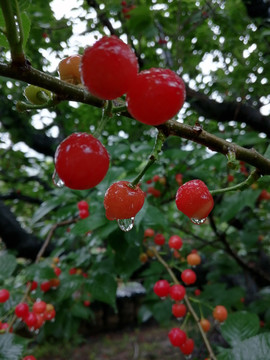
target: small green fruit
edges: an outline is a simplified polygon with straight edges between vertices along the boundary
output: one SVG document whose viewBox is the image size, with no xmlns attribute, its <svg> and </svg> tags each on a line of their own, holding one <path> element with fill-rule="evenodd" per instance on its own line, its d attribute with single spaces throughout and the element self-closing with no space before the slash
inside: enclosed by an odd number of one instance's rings
<svg viewBox="0 0 270 360">
<path fill-rule="evenodd" d="M 30 103 L 37 105 L 41 105 L 45 103 L 52 98 L 52 93 L 49 91 L 45 89 L 32 85 L 28 85 L 25 90 L 24 93 L 25 96 Z"/>
</svg>

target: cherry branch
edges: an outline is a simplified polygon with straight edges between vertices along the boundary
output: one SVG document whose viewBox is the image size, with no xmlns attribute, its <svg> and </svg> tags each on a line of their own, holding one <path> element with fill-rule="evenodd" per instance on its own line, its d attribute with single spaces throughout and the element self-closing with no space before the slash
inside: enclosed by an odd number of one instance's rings
<svg viewBox="0 0 270 360">
<path fill-rule="evenodd" d="M 214 353 L 212 348 L 203 329 L 202 328 L 200 322 L 200 320 L 189 300 L 187 296 L 185 294 L 184 301 L 189 311 L 197 325 L 204 342 L 209 354 L 211 360 L 217 360 Z M 172 270 L 166 261 L 162 258 L 158 252 L 155 247 L 151 247 L 150 250 L 153 251 L 154 255 L 157 259 L 164 267 L 167 271 L 175 284 L 180 284 L 180 283 L 176 277 Z"/>
</svg>

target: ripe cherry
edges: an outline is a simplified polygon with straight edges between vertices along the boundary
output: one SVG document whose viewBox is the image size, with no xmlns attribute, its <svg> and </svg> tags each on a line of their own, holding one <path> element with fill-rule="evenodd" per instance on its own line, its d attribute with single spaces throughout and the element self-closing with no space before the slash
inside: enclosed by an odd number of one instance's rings
<svg viewBox="0 0 270 360">
<path fill-rule="evenodd" d="M 54 272 L 56 276 L 60 276 L 61 272 L 62 272 L 60 268 L 59 267 L 55 267 L 54 270 Z"/>
<path fill-rule="evenodd" d="M 161 191 L 151 186 L 147 189 L 147 192 L 152 195 L 156 198 L 159 198 L 161 195 Z"/>
<path fill-rule="evenodd" d="M 60 79 L 67 82 L 75 85 L 80 84 L 81 84 L 81 74 L 80 69 L 81 59 L 81 55 L 73 55 L 61 60 L 58 66 L 59 76 L 60 74 Z"/>
<path fill-rule="evenodd" d="M 170 296 L 173 300 L 178 301 L 184 300 L 183 299 L 186 293 L 186 290 L 184 286 L 180 284 L 175 284 L 170 287 Z"/>
<path fill-rule="evenodd" d="M 170 285 L 168 281 L 166 280 L 160 280 L 156 282 L 153 289 L 156 295 L 162 298 L 167 297 L 169 295 L 170 289 Z"/>
<path fill-rule="evenodd" d="M 189 355 L 193 352 L 194 348 L 194 343 L 193 339 L 191 339 L 187 338 L 185 342 L 180 346 L 180 349 L 184 355 Z"/>
<path fill-rule="evenodd" d="M 89 300 L 84 300 L 84 305 L 85 307 L 89 307 L 91 303 Z"/>
<path fill-rule="evenodd" d="M 121 40 L 115 36 L 104 36 L 103 38 L 96 42 L 93 46 L 86 49 L 82 58 L 82 65 L 81 67 L 83 83 L 88 88 L 89 92 L 100 99 L 109 100 L 115 99 L 125 94 L 136 79 L 138 71 L 138 62 L 135 54 L 130 47 Z"/>
<path fill-rule="evenodd" d="M 46 321 L 48 321 L 54 319 L 56 315 L 56 312 L 53 306 L 51 309 L 46 309 L 45 314 L 44 312 L 44 317 Z"/>
<path fill-rule="evenodd" d="M 200 180 L 192 180 L 187 182 L 183 185 L 179 187 L 176 196 L 176 204 L 178 209 L 191 219 L 194 223 L 201 224 L 207 217 L 213 208 L 214 204 L 213 198 L 204 182 Z"/>
<path fill-rule="evenodd" d="M 200 264 L 201 262 L 201 258 L 199 254 L 197 253 L 192 253 L 187 256 L 187 263 L 192 266 L 196 266 Z"/>
<path fill-rule="evenodd" d="M 37 321 L 34 327 L 36 329 L 40 329 L 44 323 L 45 322 L 44 315 L 45 314 L 36 314 L 37 320 Z"/>
<path fill-rule="evenodd" d="M 155 231 L 153 229 L 149 228 L 147 229 L 145 229 L 144 234 L 144 238 L 149 237 L 153 237 L 155 233 Z"/>
<path fill-rule="evenodd" d="M 85 219 L 85 218 L 89 217 L 90 214 L 88 210 L 84 209 L 81 209 L 79 212 L 79 216 L 81 219 Z"/>
<path fill-rule="evenodd" d="M 39 284 L 35 281 L 31 281 L 33 282 L 28 282 L 27 285 L 28 287 L 30 284 L 31 288 L 30 286 L 30 291 L 33 291 L 37 289 L 38 285 Z"/>
<path fill-rule="evenodd" d="M 194 291 L 194 295 L 197 296 L 199 296 L 201 294 L 201 290 L 199 289 L 195 289 Z"/>
<path fill-rule="evenodd" d="M 54 278 L 49 280 L 51 288 L 56 289 L 60 284 L 60 279 L 58 278 Z"/>
<path fill-rule="evenodd" d="M 76 274 L 77 270 L 76 268 L 70 268 L 69 270 L 69 274 L 72 275 Z"/>
<path fill-rule="evenodd" d="M 181 237 L 177 235 L 172 235 L 169 239 L 168 244 L 171 249 L 180 250 L 183 244 Z"/>
<path fill-rule="evenodd" d="M 154 241 L 156 245 L 160 245 L 160 246 L 164 245 L 165 241 L 165 236 L 163 234 L 159 233 L 157 233 L 154 238 Z"/>
<path fill-rule="evenodd" d="M 24 321 L 29 328 L 31 328 L 35 326 L 37 322 L 37 317 L 35 313 L 31 312 L 29 312 L 24 319 Z"/>
<path fill-rule="evenodd" d="M 6 322 L 2 323 L 0 325 L 0 330 L 7 330 L 9 328 L 10 324 Z M 12 333 L 13 331 L 13 327 L 11 327 L 9 331 L 9 333 Z"/>
<path fill-rule="evenodd" d="M 106 213 L 106 217 L 110 220 L 121 219 L 129 219 L 135 216 L 141 209 L 143 207 L 145 196 L 144 192 L 137 186 L 133 187 L 128 181 L 120 181 L 111 185 L 107 190 L 104 197 L 104 205 Z"/>
<path fill-rule="evenodd" d="M 41 290 L 44 292 L 46 292 L 50 290 L 51 289 L 51 285 L 50 281 L 45 281 L 41 283 L 40 286 Z"/>
<path fill-rule="evenodd" d="M 179 186 L 181 186 L 183 183 L 183 175 L 179 173 L 175 175 L 175 179 Z"/>
<path fill-rule="evenodd" d="M 174 328 L 172 329 L 171 329 L 168 335 L 170 341 L 173 346 L 175 346 L 180 347 L 184 342 L 185 344 L 186 338 L 186 333 L 182 330 L 178 328 Z"/>
<path fill-rule="evenodd" d="M 172 313 L 176 318 L 180 318 L 185 316 L 187 310 L 185 305 L 180 303 L 177 303 L 172 305 Z"/>
<path fill-rule="evenodd" d="M 1 289 L 0 292 L 0 303 L 4 303 L 9 299 L 10 295 L 9 291 L 5 289 Z"/>
<path fill-rule="evenodd" d="M 211 324 L 209 320 L 204 318 L 203 317 L 200 321 L 200 324 L 202 328 L 204 331 L 204 332 L 208 332 L 210 330 L 211 326 Z"/>
<path fill-rule="evenodd" d="M 36 301 L 33 305 L 32 311 L 36 314 L 40 314 L 44 313 L 46 309 L 46 304 L 47 306 L 46 302 L 42 301 Z"/>
<path fill-rule="evenodd" d="M 196 274 L 193 270 L 189 269 L 184 270 L 181 274 L 181 278 L 183 282 L 187 285 L 189 285 L 195 283 L 197 278 Z"/>
<path fill-rule="evenodd" d="M 227 310 L 224 306 L 220 305 L 219 305 L 215 307 L 213 311 L 213 317 L 220 322 L 224 322 L 227 318 L 228 314 Z"/>
<path fill-rule="evenodd" d="M 84 201 L 86 200 L 82 200 L 78 202 L 77 205 L 77 206 L 80 211 L 83 210 L 89 210 L 89 206 L 88 202 Z"/>
<path fill-rule="evenodd" d="M 61 142 L 56 151 L 55 156 L 55 168 L 58 175 L 67 187 L 77 190 L 89 189 L 94 187 L 102 181 L 108 171 L 109 165 L 109 156 L 107 151 L 100 141 L 90 134 L 86 133 L 74 133 Z"/>
<path fill-rule="evenodd" d="M 183 81 L 179 76 L 169 69 L 153 68 L 152 69 L 141 71 L 134 81 L 127 94 L 127 102 L 128 110 L 135 119 L 143 123 L 150 125 L 159 125 L 174 117 L 179 111 L 183 105 L 185 100 L 185 86 Z"/>
<path fill-rule="evenodd" d="M 29 355 L 27 356 L 26 356 L 22 359 L 25 360 L 36 360 L 36 359 L 33 355 Z"/>
<path fill-rule="evenodd" d="M 22 318 L 23 319 L 27 316 L 29 312 L 29 308 L 27 303 L 20 303 L 16 305 L 15 309 L 15 313 L 18 318 Z"/>
</svg>

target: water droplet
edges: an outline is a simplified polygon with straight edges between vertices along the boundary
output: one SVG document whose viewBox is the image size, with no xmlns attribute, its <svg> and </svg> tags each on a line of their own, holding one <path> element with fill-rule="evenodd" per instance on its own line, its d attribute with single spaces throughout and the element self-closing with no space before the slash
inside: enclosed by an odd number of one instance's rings
<svg viewBox="0 0 270 360">
<path fill-rule="evenodd" d="M 207 217 L 202 219 L 191 218 L 192 223 L 197 224 L 195 225 L 200 225 L 204 223 L 205 223 L 205 222 L 207 219 Z"/>
<path fill-rule="evenodd" d="M 188 360 L 190 360 L 192 358 L 192 354 L 188 355 L 185 355 L 185 359 Z"/>
<path fill-rule="evenodd" d="M 128 219 L 118 219 L 117 222 L 119 227 L 122 231 L 127 232 L 131 230 L 134 226 L 134 219 L 136 218 L 132 217 Z"/>
<path fill-rule="evenodd" d="M 64 187 L 65 184 L 64 183 L 60 178 L 56 171 L 57 170 L 54 170 L 52 178 L 53 184 L 57 187 L 61 188 Z"/>
</svg>

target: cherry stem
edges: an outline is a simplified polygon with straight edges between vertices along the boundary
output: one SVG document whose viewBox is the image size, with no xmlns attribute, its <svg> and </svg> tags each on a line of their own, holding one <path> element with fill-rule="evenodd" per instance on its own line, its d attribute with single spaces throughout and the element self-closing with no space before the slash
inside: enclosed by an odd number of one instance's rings
<svg viewBox="0 0 270 360">
<path fill-rule="evenodd" d="M 98 138 L 101 134 L 108 120 L 113 116 L 112 113 L 113 104 L 111 100 L 107 101 L 103 110 L 102 111 L 102 116 L 101 120 L 98 125 L 98 126 L 93 135 L 94 135 L 94 137 Z"/>
<path fill-rule="evenodd" d="M 249 187 L 261 177 L 261 175 L 257 168 L 254 170 L 253 170 L 247 179 L 241 183 L 237 184 L 237 185 L 221 189 L 214 190 L 210 190 L 211 195 L 215 195 L 228 192 L 230 191 L 243 190 Z"/>
<path fill-rule="evenodd" d="M 196 322 L 204 342 L 209 354 L 211 360 L 217 360 L 217 359 L 209 342 L 205 333 L 200 324 L 200 320 L 196 313 L 196 312 L 191 304 L 187 295 L 185 295 L 184 300 L 185 303 L 187 307 L 195 322 Z M 162 258 L 154 246 L 150 248 L 152 250 L 154 254 L 157 259 L 165 268 L 169 274 L 175 284 L 180 284 L 172 270 L 166 261 Z"/>
<path fill-rule="evenodd" d="M 137 185 L 148 169 L 158 158 L 159 154 L 166 139 L 166 135 L 160 130 L 159 129 L 155 142 L 154 147 L 150 156 L 149 157 L 148 161 L 145 166 L 135 179 L 131 182 L 131 186 L 134 187 Z"/>
</svg>

